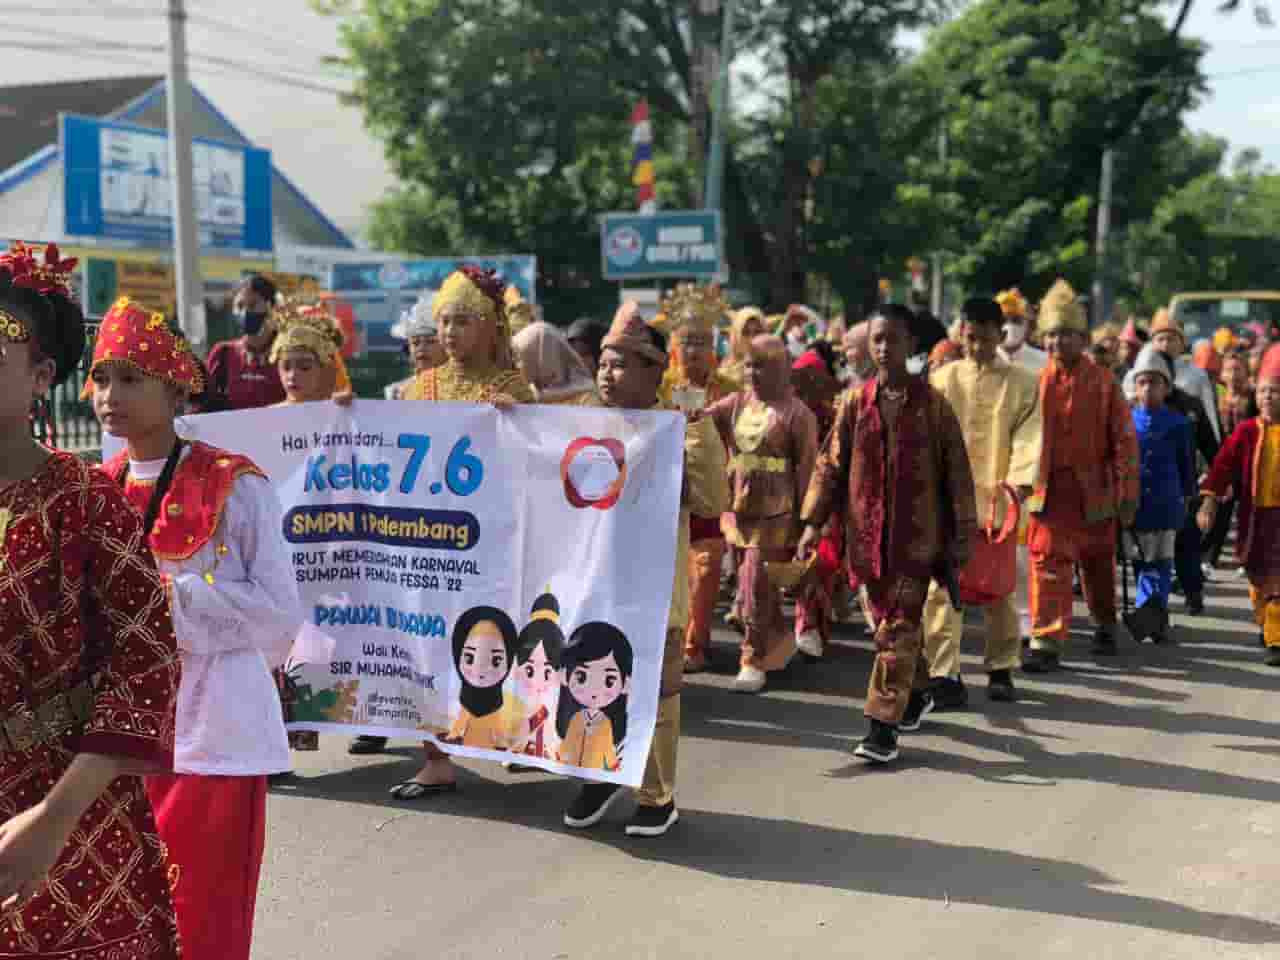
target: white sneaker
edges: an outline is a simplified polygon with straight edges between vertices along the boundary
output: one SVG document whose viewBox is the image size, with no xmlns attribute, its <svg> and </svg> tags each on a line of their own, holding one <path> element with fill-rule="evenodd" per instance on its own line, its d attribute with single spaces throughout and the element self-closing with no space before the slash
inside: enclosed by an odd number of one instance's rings
<svg viewBox="0 0 1280 960">
<path fill-rule="evenodd" d="M 823 654 L 823 644 L 820 632 L 809 630 L 798 634 L 796 640 L 796 646 L 801 653 L 814 658 L 821 658 Z"/>
<path fill-rule="evenodd" d="M 749 666 L 742 666 L 732 685 L 733 692 L 753 694 L 758 693 L 765 687 L 767 676 L 765 672 L 757 668 Z"/>
</svg>

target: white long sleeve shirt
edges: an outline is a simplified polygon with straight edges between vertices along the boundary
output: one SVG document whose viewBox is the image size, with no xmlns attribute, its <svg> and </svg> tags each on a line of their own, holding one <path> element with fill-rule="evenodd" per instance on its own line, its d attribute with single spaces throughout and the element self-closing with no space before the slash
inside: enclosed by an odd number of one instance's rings
<svg viewBox="0 0 1280 960">
<path fill-rule="evenodd" d="M 172 616 L 183 663 L 177 703 L 175 770 L 180 773 L 233 776 L 261 775 L 287 771 L 292 767 L 280 701 L 270 670 L 284 663 L 304 618 L 287 546 L 282 536 L 282 509 L 269 481 L 257 476 L 240 476 L 233 486 L 214 537 L 187 562 L 157 561 L 161 571 L 172 579 Z M 130 462 L 130 479 L 145 482 L 157 479 L 165 461 Z"/>
</svg>

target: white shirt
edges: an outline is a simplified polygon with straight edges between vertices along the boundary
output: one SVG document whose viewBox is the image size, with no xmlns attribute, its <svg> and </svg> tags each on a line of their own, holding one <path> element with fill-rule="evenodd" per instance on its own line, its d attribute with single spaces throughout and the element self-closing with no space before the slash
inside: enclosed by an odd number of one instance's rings
<svg viewBox="0 0 1280 960">
<path fill-rule="evenodd" d="M 215 536 L 190 559 L 179 563 L 156 558 L 161 571 L 172 579 L 172 614 L 182 662 L 182 673 L 177 702 L 175 769 L 178 773 L 233 776 L 250 776 L 289 771 L 291 764 L 280 699 L 270 670 L 283 664 L 304 620 L 294 573 L 282 531 L 282 510 L 270 482 L 258 476 L 242 476 L 235 481 Z M 153 482 L 163 470 L 164 460 L 130 463 L 130 479 Z M 226 546 L 226 553 L 217 558 L 218 545 Z"/>
<path fill-rule="evenodd" d="M 1037 374 L 1043 371 L 1048 363 L 1048 354 L 1044 351 L 1024 342 L 1016 352 L 1011 353 L 1002 344 L 998 349 L 1001 356 L 1007 361 Z"/>
</svg>

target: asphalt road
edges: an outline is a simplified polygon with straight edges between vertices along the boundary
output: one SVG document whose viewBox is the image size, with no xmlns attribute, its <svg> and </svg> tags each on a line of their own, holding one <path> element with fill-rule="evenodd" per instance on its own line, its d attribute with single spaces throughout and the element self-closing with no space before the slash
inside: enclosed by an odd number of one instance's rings
<svg viewBox="0 0 1280 960">
<path fill-rule="evenodd" d="M 1264 667 L 1241 580 L 1211 585 L 1208 613 L 1194 622 L 1177 616 L 1177 646 L 1128 646 L 1105 663 L 1090 659 L 1084 619 L 1062 674 L 1019 678 L 1019 704 L 986 704 L 979 635 L 972 621 L 965 643 L 971 711 L 935 715 L 921 733 L 902 737 L 903 757 L 893 770 L 869 769 L 847 752 L 860 731 L 871 646 L 857 629 L 843 628 L 838 646 L 822 664 L 797 664 L 768 692 L 754 699 L 729 692 L 733 634 L 717 635 L 725 672 L 698 676 L 686 687 L 679 792 L 682 822 L 661 840 L 629 840 L 622 831 L 625 809 L 584 835 L 566 830 L 559 819 L 575 788 L 572 782 L 540 774 L 511 776 L 494 764 L 466 763 L 458 795 L 410 804 L 395 803 L 385 789 L 416 770 L 416 751 L 407 742 L 374 759 L 347 757 L 344 740 L 324 736 L 320 754 L 295 754 L 299 778 L 273 793 L 254 956 L 259 960 L 506 958 L 553 960 L 886 956 L 892 960 L 1036 958 L 1280 958 L 1280 670 Z"/>
</svg>

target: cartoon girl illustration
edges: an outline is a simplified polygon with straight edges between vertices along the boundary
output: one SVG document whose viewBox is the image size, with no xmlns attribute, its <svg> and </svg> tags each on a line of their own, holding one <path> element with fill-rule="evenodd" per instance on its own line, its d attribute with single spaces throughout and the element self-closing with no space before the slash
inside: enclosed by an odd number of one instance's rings
<svg viewBox="0 0 1280 960">
<path fill-rule="evenodd" d="M 510 725 L 507 738 L 512 752 L 547 759 L 554 757 L 555 730 L 549 721 L 558 691 L 559 672 L 565 641 L 559 624 L 560 610 L 556 597 L 545 592 L 534 602 L 529 622 L 520 633 L 516 649 L 516 663 L 512 673 L 514 692 L 510 706 Z"/>
<path fill-rule="evenodd" d="M 616 771 L 620 765 L 618 750 L 626 735 L 628 697 L 633 667 L 633 653 L 629 641 L 617 627 L 601 622 L 588 622 L 574 631 L 563 654 L 556 729 L 562 741 L 558 754 L 559 762 L 588 769 Z"/>
<path fill-rule="evenodd" d="M 485 749 L 505 750 L 507 745 L 503 685 L 512 667 L 518 637 L 514 624 L 508 615 L 495 607 L 481 606 L 467 610 L 457 621 L 452 636 L 452 653 L 455 667 L 461 679 L 458 713 L 445 739 L 449 743 Z"/>
</svg>

